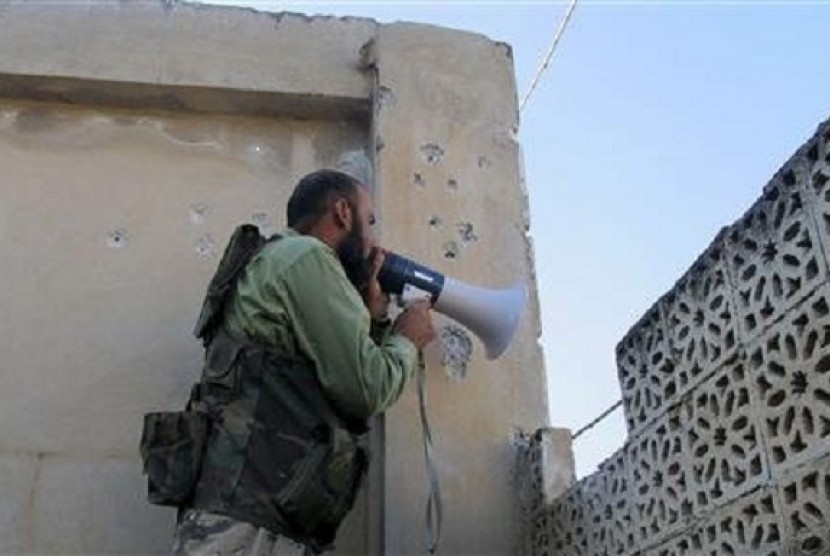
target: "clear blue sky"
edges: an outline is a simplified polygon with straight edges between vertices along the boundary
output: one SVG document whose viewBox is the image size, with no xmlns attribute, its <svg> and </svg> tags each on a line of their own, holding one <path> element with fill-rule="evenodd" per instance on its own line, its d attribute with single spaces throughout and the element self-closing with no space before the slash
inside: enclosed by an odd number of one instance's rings
<svg viewBox="0 0 830 556">
<path fill-rule="evenodd" d="M 620 398 L 614 353 L 615 345 L 644 312 L 679 279 L 721 227 L 735 221 L 759 195 L 765 182 L 830 113 L 830 2 L 599 2 L 581 1 L 551 65 L 523 112 L 520 137 L 524 150 L 549 382 L 551 424 L 578 429 Z M 566 8 L 567 2 L 292 2 L 215 0 L 215 3 L 246 5 L 265 10 L 373 17 L 380 21 L 415 21 L 474 31 L 513 45 L 519 94 L 525 92 Z M 624 442 L 625 430 L 621 410 L 575 442 L 578 475 L 586 474 Z"/>
</svg>

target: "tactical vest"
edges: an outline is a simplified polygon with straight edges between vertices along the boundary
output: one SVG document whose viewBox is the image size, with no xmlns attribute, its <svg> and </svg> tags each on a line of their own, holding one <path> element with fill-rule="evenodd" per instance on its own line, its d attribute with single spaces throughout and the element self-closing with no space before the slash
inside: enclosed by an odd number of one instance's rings
<svg viewBox="0 0 830 556">
<path fill-rule="evenodd" d="M 205 341 L 206 353 L 201 382 L 193 389 L 187 412 L 150 414 L 146 418 L 142 452 L 150 481 L 150 500 L 159 503 L 197 508 L 229 516 L 293 538 L 319 552 L 329 547 L 343 518 L 350 511 L 368 465 L 368 454 L 362 441 L 367 429 L 366 422 L 342 415 L 327 399 L 310 360 L 285 357 L 265 344 L 234 337 L 224 329 L 221 322 L 227 298 L 246 264 L 267 242 L 253 225 L 237 227 L 209 287 L 194 334 Z M 168 476 L 172 471 L 192 482 L 186 492 L 164 497 L 159 492 L 177 479 Z M 160 454 L 158 444 L 177 447 L 175 454 Z M 175 416 L 173 425 L 150 415 Z M 203 432 L 204 440 L 192 439 L 193 431 Z M 153 458 L 157 474 L 154 499 Z M 207 426 L 201 426 L 197 415 L 203 416 Z M 193 456 L 203 446 L 201 457 Z M 196 458 L 198 470 L 191 469 Z"/>
</svg>

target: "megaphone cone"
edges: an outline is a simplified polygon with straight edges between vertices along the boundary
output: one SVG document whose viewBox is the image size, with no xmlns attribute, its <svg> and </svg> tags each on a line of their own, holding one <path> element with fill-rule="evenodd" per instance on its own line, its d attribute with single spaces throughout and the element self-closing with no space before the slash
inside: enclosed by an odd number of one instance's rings
<svg viewBox="0 0 830 556">
<path fill-rule="evenodd" d="M 450 278 L 446 278 L 443 289 L 434 306 L 436 310 L 464 325 L 480 338 L 485 347 L 487 359 L 497 359 L 509 345 L 514 335 L 528 297 L 526 285 L 520 282 L 508 288 L 502 289 L 492 289 L 475 286 Z"/>
<path fill-rule="evenodd" d="M 526 304 L 528 294 L 526 284 L 519 282 L 506 289 L 493 289 L 476 286 L 451 278 L 390 251 L 386 256 L 378 277 L 382 289 L 387 293 L 402 295 L 408 290 L 417 289 L 431 297 L 434 309 L 466 326 L 483 342 L 488 359 L 494 359 L 500 356 L 511 342 Z"/>
</svg>

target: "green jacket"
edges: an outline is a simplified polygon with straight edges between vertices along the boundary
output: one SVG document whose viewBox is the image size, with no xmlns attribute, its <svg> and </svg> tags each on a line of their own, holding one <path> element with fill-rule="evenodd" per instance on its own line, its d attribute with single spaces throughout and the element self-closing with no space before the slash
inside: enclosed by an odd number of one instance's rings
<svg viewBox="0 0 830 556">
<path fill-rule="evenodd" d="M 298 234 L 289 228 L 282 232 L 282 239 L 268 244 L 248 265 L 239 280 L 225 313 L 225 326 L 232 335 L 253 339 L 274 348 L 286 357 L 302 356 L 313 362 L 316 374 L 328 398 L 345 413 L 356 418 L 366 418 L 384 411 L 398 399 L 417 364 L 418 351 L 407 338 L 395 334 L 387 335 L 379 346 L 370 336 L 371 318 L 360 296 L 348 280 L 334 251 L 318 239 Z"/>
<path fill-rule="evenodd" d="M 194 493 L 187 505 L 230 516 L 287 535 L 319 551 L 331 545 L 338 526 L 351 507 L 369 460 L 361 439 L 366 430 L 365 420 L 396 402 L 417 363 L 417 349 L 406 337 L 388 333 L 378 344 L 371 337 L 371 319 L 359 295 L 348 280 L 334 252 L 319 240 L 288 231 L 277 241 L 266 243 L 238 274 L 223 309 L 221 320 L 209 336 L 202 379 L 191 400 L 192 410 L 208 414 L 209 430 Z"/>
</svg>

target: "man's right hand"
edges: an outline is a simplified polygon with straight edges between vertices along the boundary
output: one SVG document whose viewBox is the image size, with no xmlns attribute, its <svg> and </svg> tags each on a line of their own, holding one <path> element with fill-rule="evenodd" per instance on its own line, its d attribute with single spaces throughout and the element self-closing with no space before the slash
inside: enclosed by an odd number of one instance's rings
<svg viewBox="0 0 830 556">
<path fill-rule="evenodd" d="M 430 312 L 429 312 L 431 305 L 428 301 L 420 301 L 412 304 L 397 318 L 393 326 L 393 332 L 408 338 L 420 351 L 436 337 L 436 332 L 433 325 Z"/>
</svg>

